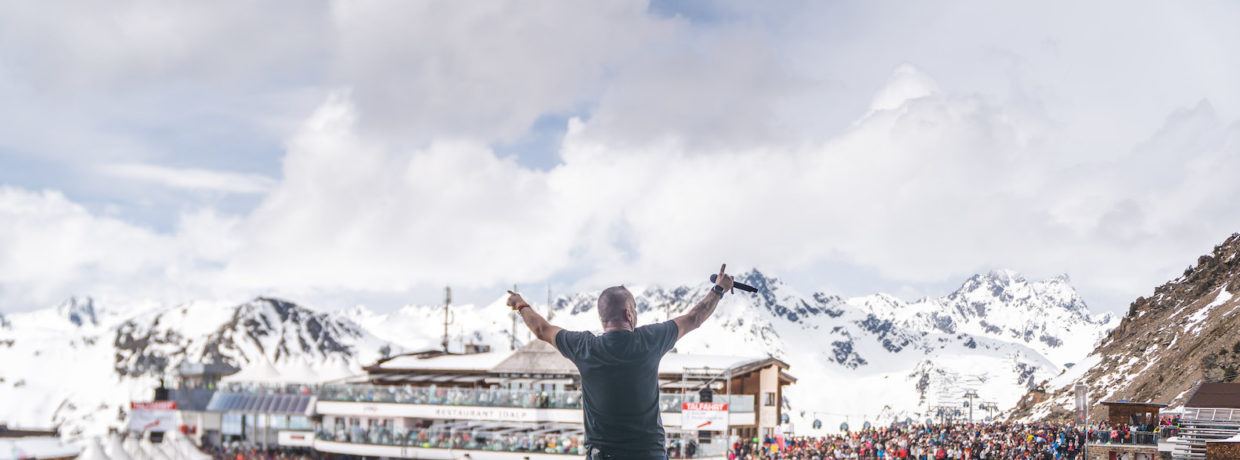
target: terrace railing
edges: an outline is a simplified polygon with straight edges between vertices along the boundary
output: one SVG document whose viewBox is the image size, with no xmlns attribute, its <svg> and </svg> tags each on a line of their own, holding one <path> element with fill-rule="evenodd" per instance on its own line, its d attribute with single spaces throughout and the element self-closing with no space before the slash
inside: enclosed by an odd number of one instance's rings
<svg viewBox="0 0 1240 460">
<path fill-rule="evenodd" d="M 361 402 L 501 407 L 552 409 L 581 409 L 581 391 L 545 391 L 530 389 L 497 389 L 475 388 L 353 385 L 328 385 L 319 389 L 317 398 L 321 401 Z M 729 402 L 731 411 L 744 413 L 753 412 L 753 395 L 714 395 L 712 402 Z M 660 394 L 660 411 L 665 412 L 679 413 L 683 402 L 696 402 L 700 399 L 696 393 L 690 393 L 683 400 L 681 394 Z"/>
<path fill-rule="evenodd" d="M 321 428 L 315 432 L 319 440 L 353 444 L 408 447 L 413 448 L 491 451 L 555 454 L 579 456 L 584 455 L 584 435 L 580 431 L 558 432 L 551 430 L 521 429 L 514 427 L 503 428 L 441 427 L 417 428 L 407 431 L 378 427 L 367 429 L 355 425 L 351 427 Z M 719 435 L 712 438 L 711 443 L 701 444 L 695 439 L 670 439 L 667 447 L 670 458 L 723 457 L 728 447 L 726 437 Z"/>
</svg>

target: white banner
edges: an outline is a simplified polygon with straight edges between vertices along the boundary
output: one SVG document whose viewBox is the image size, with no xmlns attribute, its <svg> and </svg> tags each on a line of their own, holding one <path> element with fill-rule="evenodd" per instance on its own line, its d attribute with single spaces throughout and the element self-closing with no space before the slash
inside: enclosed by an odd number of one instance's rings
<svg viewBox="0 0 1240 460">
<path fill-rule="evenodd" d="M 147 431 L 156 432 L 163 432 L 176 429 L 176 403 L 172 401 L 158 401 L 154 402 L 131 402 L 131 409 L 129 415 L 129 430 L 143 432 Z"/>
<path fill-rule="evenodd" d="M 277 444 L 283 446 L 309 447 L 313 445 L 314 436 L 312 431 L 293 431 L 283 430 L 278 432 L 278 437 Z"/>
<path fill-rule="evenodd" d="M 399 417 L 468 420 L 514 421 L 523 422 L 581 422 L 582 414 L 579 409 L 543 409 L 469 406 L 427 405 L 388 403 L 366 403 L 331 401 L 317 401 L 315 407 L 316 412 L 326 415 L 373 417 Z"/>
<path fill-rule="evenodd" d="M 728 427 L 728 403 L 717 403 L 683 402 L 681 416 L 681 428 L 688 430 L 717 431 L 726 431 Z"/>
<path fill-rule="evenodd" d="M 1088 406 L 1087 387 L 1082 384 L 1076 384 L 1074 387 L 1075 404 L 1074 421 L 1078 426 L 1083 426 L 1087 424 Z"/>
</svg>

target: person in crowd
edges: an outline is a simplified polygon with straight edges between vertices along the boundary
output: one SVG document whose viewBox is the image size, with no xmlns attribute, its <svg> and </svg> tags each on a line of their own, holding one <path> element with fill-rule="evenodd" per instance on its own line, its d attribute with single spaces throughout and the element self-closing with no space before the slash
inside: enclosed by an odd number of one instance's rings
<svg viewBox="0 0 1240 460">
<path fill-rule="evenodd" d="M 732 460 L 802 460 L 853 459 L 982 460 L 1078 460 L 1087 436 L 1088 428 L 1049 424 L 987 423 L 981 424 L 913 425 L 869 428 L 859 431 L 820 437 L 791 437 L 782 449 L 770 442 L 734 442 L 726 456 Z"/>
</svg>

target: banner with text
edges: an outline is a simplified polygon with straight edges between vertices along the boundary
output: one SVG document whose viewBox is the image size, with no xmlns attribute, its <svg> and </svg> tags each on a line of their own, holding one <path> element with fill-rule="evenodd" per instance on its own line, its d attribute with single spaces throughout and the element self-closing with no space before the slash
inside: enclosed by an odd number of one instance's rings
<svg viewBox="0 0 1240 460">
<path fill-rule="evenodd" d="M 157 401 L 153 402 L 131 402 L 131 409 L 129 415 L 129 430 L 143 432 L 147 431 L 156 432 L 163 432 L 176 429 L 176 403 L 172 401 Z"/>
<path fill-rule="evenodd" d="M 726 431 L 728 427 L 728 407 L 727 403 L 682 402 L 681 423 L 682 429 L 691 430 L 718 431 Z"/>
<path fill-rule="evenodd" d="M 1076 384 L 1074 387 L 1074 398 L 1075 402 L 1074 415 L 1074 423 L 1079 426 L 1087 425 L 1088 407 L 1087 387 L 1082 384 Z"/>
</svg>

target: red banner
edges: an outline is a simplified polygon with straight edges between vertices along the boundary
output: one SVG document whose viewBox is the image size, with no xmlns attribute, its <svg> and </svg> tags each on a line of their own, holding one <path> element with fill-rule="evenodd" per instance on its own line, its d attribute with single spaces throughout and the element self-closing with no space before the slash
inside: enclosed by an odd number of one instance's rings
<svg viewBox="0 0 1240 460">
<path fill-rule="evenodd" d="M 153 402 L 131 402 L 131 409 L 138 410 L 176 410 L 177 406 L 175 401 L 155 401 Z"/>
<path fill-rule="evenodd" d="M 682 402 L 682 410 L 703 411 L 728 411 L 727 403 Z"/>
</svg>

